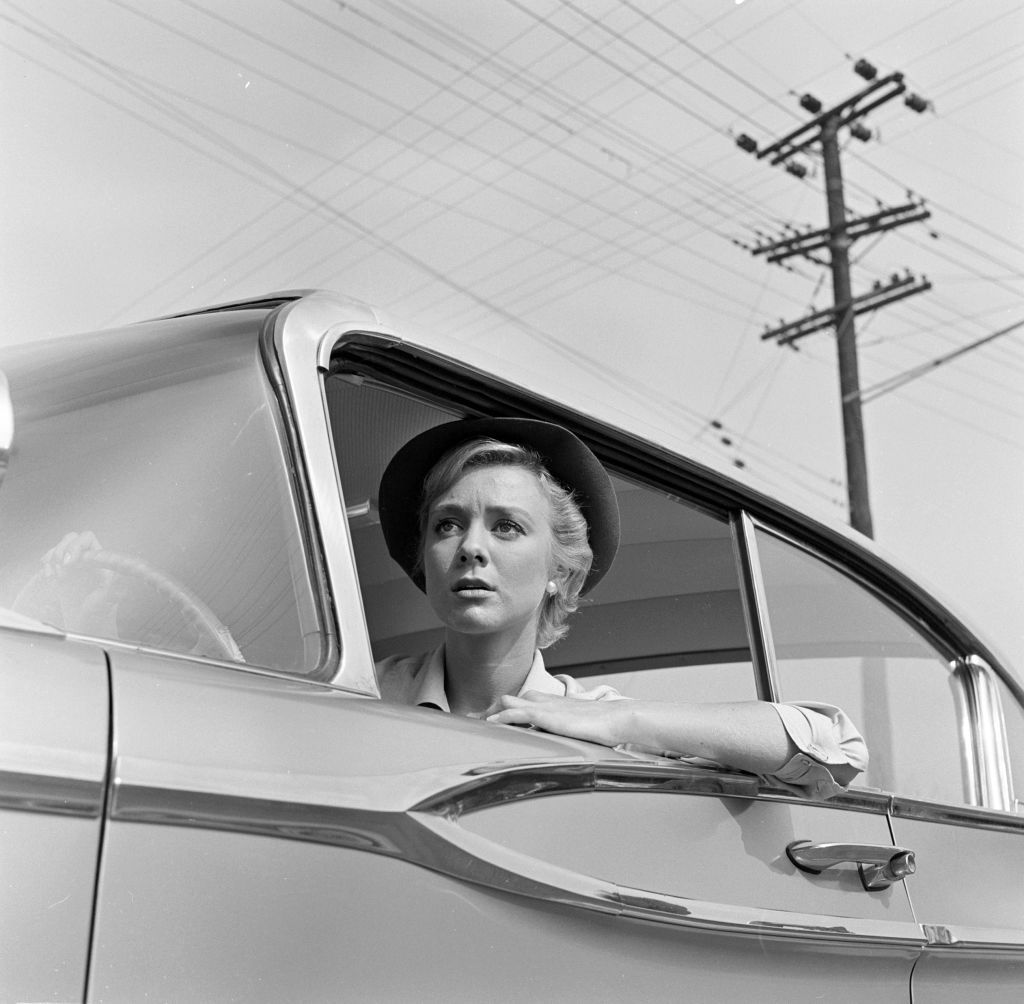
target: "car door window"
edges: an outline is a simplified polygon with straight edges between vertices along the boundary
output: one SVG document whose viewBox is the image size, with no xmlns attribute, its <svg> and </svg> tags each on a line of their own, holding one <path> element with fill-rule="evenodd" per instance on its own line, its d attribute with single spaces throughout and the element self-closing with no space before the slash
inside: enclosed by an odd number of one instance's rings
<svg viewBox="0 0 1024 1004">
<path fill-rule="evenodd" d="M 820 558 L 763 529 L 757 532 L 757 547 L 764 584 L 780 697 L 784 701 L 821 700 L 842 707 L 861 728 L 871 754 L 870 767 L 857 781 L 858 786 L 874 787 L 919 799 L 952 803 L 971 802 L 970 763 L 964 740 L 965 708 L 960 684 L 951 657 L 866 586 Z"/>
<path fill-rule="evenodd" d="M 613 476 L 622 516 L 622 542 L 611 573 L 581 602 L 568 635 L 543 653 L 549 670 L 579 677 L 588 687 L 608 683 L 631 697 L 699 701 L 755 699 L 757 693 L 729 522 L 672 496 L 620 476 Z M 428 602 L 386 553 L 376 511 L 377 487 L 386 464 L 401 445 L 421 430 L 461 416 L 458 410 L 430 404 L 395 389 L 358 377 L 336 375 L 326 380 L 326 393 L 374 658 L 427 651 L 440 643 L 441 630 Z"/>
</svg>

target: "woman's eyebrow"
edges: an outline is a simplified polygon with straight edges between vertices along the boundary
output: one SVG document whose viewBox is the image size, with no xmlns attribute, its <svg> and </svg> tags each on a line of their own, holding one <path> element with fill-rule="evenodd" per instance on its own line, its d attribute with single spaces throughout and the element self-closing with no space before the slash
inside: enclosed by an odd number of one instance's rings
<svg viewBox="0 0 1024 1004">
<path fill-rule="evenodd" d="M 497 503 L 486 508 L 487 515 L 498 515 L 512 517 L 519 521 L 528 522 L 532 522 L 533 518 L 530 511 L 511 504 Z"/>
<path fill-rule="evenodd" d="M 431 505 L 428 510 L 428 514 L 432 516 L 440 514 L 461 514 L 465 508 L 456 502 L 442 500 Z"/>
</svg>

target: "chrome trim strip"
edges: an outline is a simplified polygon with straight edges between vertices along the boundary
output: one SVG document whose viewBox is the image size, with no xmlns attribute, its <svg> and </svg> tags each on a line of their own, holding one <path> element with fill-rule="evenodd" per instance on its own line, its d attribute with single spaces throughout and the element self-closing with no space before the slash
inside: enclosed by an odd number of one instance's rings
<svg viewBox="0 0 1024 1004">
<path fill-rule="evenodd" d="M 979 749 L 977 741 L 976 688 L 972 672 L 961 660 L 955 659 L 949 663 L 953 683 L 952 692 L 955 708 L 959 742 L 959 756 L 965 789 L 964 798 L 965 803 L 972 806 L 980 806 L 983 802 L 979 757 Z"/>
<path fill-rule="evenodd" d="M 895 796 L 892 801 L 891 813 L 895 817 L 958 826 L 1017 833 L 1024 835 L 1024 817 L 1018 814 L 980 807 L 948 805 L 921 801 Z"/>
<path fill-rule="evenodd" d="M 1011 953 L 1024 955 L 1024 929 L 1000 928 L 987 928 L 956 926 L 931 925 L 926 924 L 922 927 L 930 947 L 948 947 L 958 954 L 962 952 L 978 952 L 1006 954 Z"/>
<path fill-rule="evenodd" d="M 879 945 L 918 949 L 926 943 L 915 923 L 807 915 L 767 909 L 756 910 L 689 899 L 623 886 L 562 868 L 502 846 L 461 828 L 449 814 L 432 811 L 385 811 L 327 806 L 123 784 L 116 786 L 111 817 L 117 821 L 186 826 L 314 842 L 398 858 L 469 883 L 516 895 L 599 913 L 746 937 L 790 939 L 835 945 Z M 585 770 L 554 772 L 569 787 L 586 777 Z M 429 802 L 464 809 L 465 805 L 448 792 Z"/>
<path fill-rule="evenodd" d="M 917 923 L 902 921 L 887 921 L 799 914 L 780 910 L 748 908 L 691 899 L 624 886 L 572 872 L 511 850 L 461 828 L 440 816 L 416 814 L 415 822 L 438 838 L 440 857 L 417 862 L 453 877 L 514 893 L 626 917 L 742 936 L 790 938 L 833 944 L 882 945 L 918 948 L 924 942 Z"/>
<path fill-rule="evenodd" d="M 102 780 L 97 780 L 0 770 L 0 808 L 13 810 L 91 818 L 98 818 L 102 813 L 104 794 L 104 784 Z"/>
<path fill-rule="evenodd" d="M 969 681 L 968 691 L 974 723 L 973 738 L 975 746 L 980 802 L 990 809 L 1012 812 L 1015 808 L 1005 724 L 999 693 L 993 678 L 994 674 L 988 663 L 978 655 L 970 655 L 962 663 Z"/>
<path fill-rule="evenodd" d="M 758 524 L 746 511 L 742 511 L 734 524 L 734 544 L 743 588 L 741 594 L 748 633 L 751 642 L 757 680 L 758 698 L 767 701 L 778 701 L 779 685 L 775 654 L 775 647 L 768 610 L 767 595 L 759 556 L 756 532 Z"/>
<path fill-rule="evenodd" d="M 13 445 L 14 427 L 14 412 L 9 383 L 5 373 L 0 369 L 0 483 L 2 481 L 7 469 Z"/>
<path fill-rule="evenodd" d="M 624 760 L 557 764 L 545 763 L 502 767 L 476 774 L 470 779 L 432 794 L 411 807 L 409 811 L 430 813 L 454 820 L 465 814 L 513 801 L 559 793 L 593 790 L 618 791 L 639 791 L 754 798 L 758 793 L 758 780 L 754 776 L 701 768 L 669 761 L 638 761 Z"/>
</svg>

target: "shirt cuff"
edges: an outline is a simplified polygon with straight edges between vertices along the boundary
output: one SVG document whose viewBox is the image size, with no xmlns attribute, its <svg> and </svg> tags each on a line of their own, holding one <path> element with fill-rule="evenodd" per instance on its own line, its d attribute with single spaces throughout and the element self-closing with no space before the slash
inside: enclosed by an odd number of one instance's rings
<svg viewBox="0 0 1024 1004">
<path fill-rule="evenodd" d="M 859 773 L 866 768 L 868 761 L 867 749 L 863 739 L 844 712 L 832 705 L 808 702 L 795 704 L 773 704 L 788 734 L 798 751 L 787 763 L 765 778 L 807 798 L 826 799 L 844 790 Z"/>
</svg>

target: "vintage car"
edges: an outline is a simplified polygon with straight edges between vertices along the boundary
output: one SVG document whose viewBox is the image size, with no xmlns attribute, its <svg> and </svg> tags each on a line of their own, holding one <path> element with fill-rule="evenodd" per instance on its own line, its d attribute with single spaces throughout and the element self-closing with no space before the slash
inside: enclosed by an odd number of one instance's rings
<svg viewBox="0 0 1024 1004">
<path fill-rule="evenodd" d="M 1024 980 L 1024 695 L 1018 679 L 962 621 L 855 533 L 820 523 L 728 475 L 686 458 L 668 416 L 624 415 L 582 380 L 526 366 L 514 350 L 493 366 L 455 335 L 410 341 L 365 306 L 325 292 L 285 293 L 3 353 L 0 423 L 0 998 L 13 1001 L 664 1000 L 906 1001 L 1019 1000 Z M 562 422 L 589 443 L 615 477 L 624 526 L 618 562 L 580 609 L 571 634 L 546 652 L 548 665 L 637 697 L 686 700 L 819 700 L 843 707 L 868 739 L 872 763 L 848 791 L 826 802 L 803 799 L 746 774 L 381 701 L 373 662 L 435 644 L 438 628 L 424 598 L 385 552 L 374 496 L 386 460 L 418 430 L 466 415 L 521 415 Z M 66 569 L 52 555 L 70 533 L 95 541 Z M 119 599 L 113 612 L 93 602 L 99 586 Z"/>
</svg>

